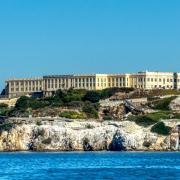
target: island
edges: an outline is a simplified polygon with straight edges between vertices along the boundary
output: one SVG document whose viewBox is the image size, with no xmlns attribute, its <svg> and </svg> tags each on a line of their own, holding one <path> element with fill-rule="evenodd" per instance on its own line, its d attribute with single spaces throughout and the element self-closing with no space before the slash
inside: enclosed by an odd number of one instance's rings
<svg viewBox="0 0 180 180">
<path fill-rule="evenodd" d="M 102 90 L 94 90 L 74 89 L 73 88 L 66 90 L 59 90 L 53 95 L 49 97 L 38 97 L 22 96 L 16 99 L 0 100 L 0 151 L 178 151 L 180 147 L 180 91 L 174 90 L 165 90 L 161 89 L 147 90 L 141 90 L 130 88 L 110 88 Z"/>
</svg>

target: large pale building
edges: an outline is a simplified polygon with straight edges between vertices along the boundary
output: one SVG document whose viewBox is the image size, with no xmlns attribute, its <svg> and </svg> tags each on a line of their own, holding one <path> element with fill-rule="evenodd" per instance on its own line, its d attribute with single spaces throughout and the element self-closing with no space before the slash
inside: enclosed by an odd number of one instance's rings
<svg viewBox="0 0 180 180">
<path fill-rule="evenodd" d="M 133 74 L 96 74 L 74 75 L 61 75 L 45 76 L 41 78 L 23 79 L 13 79 L 6 81 L 6 86 L 5 90 L 6 94 L 9 98 L 18 97 L 24 95 L 30 95 L 34 93 L 42 92 L 45 96 L 49 96 L 59 89 L 67 89 L 72 88 L 76 89 L 99 90 L 115 87 L 131 87 L 137 89 L 175 89 L 180 90 L 180 73 L 168 72 L 151 72 L 145 71 L 147 72 L 141 72 Z"/>
</svg>

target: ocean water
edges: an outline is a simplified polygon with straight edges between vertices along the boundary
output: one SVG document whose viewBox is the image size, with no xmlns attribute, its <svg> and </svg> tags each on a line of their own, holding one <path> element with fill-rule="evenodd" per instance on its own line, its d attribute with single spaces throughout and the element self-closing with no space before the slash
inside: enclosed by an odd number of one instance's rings
<svg viewBox="0 0 180 180">
<path fill-rule="evenodd" d="M 23 179 L 30 180 L 39 180 L 43 179 L 47 180 L 66 179 L 79 179 L 77 180 L 86 179 L 84 180 L 90 179 L 94 180 L 95 179 L 139 179 L 180 179 L 180 153 L 162 152 L 95 152 L 73 152 L 51 153 L 40 153 L 18 152 L 16 153 L 0 153 L 0 180 L 19 180 Z"/>
</svg>

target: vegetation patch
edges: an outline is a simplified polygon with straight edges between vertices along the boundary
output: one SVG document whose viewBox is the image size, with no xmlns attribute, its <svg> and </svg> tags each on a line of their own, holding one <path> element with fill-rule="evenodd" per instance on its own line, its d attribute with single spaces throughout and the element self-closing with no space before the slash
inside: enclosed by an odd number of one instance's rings
<svg viewBox="0 0 180 180">
<path fill-rule="evenodd" d="M 95 127 L 94 126 L 90 124 L 86 124 L 85 127 L 87 129 L 94 129 Z"/>
<path fill-rule="evenodd" d="M 147 127 L 154 124 L 163 119 L 170 119 L 171 117 L 170 113 L 167 111 L 168 112 L 164 111 L 159 111 L 161 112 L 148 113 L 150 114 L 142 115 L 133 116 L 129 117 L 128 121 L 129 120 L 137 122 L 135 123 L 142 126 Z"/>
<path fill-rule="evenodd" d="M 156 123 L 153 127 L 152 125 L 151 132 L 156 133 L 162 135 L 169 135 L 171 131 L 172 128 L 168 126 L 165 125 L 164 122 L 160 122 Z"/>
<path fill-rule="evenodd" d="M 129 92 L 133 90 L 132 88 L 110 88 L 102 90 L 94 91 L 90 91 L 83 89 L 72 89 L 72 88 L 68 90 L 59 90 L 54 93 L 51 97 L 39 97 L 41 98 L 33 97 L 29 97 L 23 96 L 18 99 L 15 106 L 16 107 L 11 110 L 7 109 L 2 111 L 3 110 L 0 110 L 0 114 L 19 117 L 19 116 L 24 117 L 28 117 L 30 113 L 30 112 L 39 111 L 41 112 L 44 108 L 48 108 L 50 109 L 62 107 L 73 108 L 77 109 L 86 113 L 89 119 L 90 118 L 98 118 L 98 103 L 100 99 L 105 99 L 110 97 L 116 93 L 117 92 Z"/>
<path fill-rule="evenodd" d="M 172 101 L 173 100 L 177 97 L 176 96 L 172 96 L 172 97 L 165 98 L 156 100 L 149 103 L 149 106 L 153 108 L 153 109 L 160 110 L 169 110 L 169 106 Z"/>
<path fill-rule="evenodd" d="M 87 116 L 87 118 L 93 118 L 98 119 L 99 118 L 98 113 L 98 105 L 97 104 L 93 104 L 89 102 L 86 102 L 83 107 L 82 109 L 83 111 Z"/>
<path fill-rule="evenodd" d="M 41 126 L 42 124 L 43 123 L 39 120 L 35 122 L 37 123 L 36 124 L 37 126 Z"/>
<path fill-rule="evenodd" d="M 87 118 L 85 114 L 84 113 L 80 113 L 75 111 L 66 111 L 61 113 L 60 112 L 59 116 L 62 117 L 70 119 L 86 119 Z"/>
<path fill-rule="evenodd" d="M 14 127 L 14 124 L 9 122 L 10 123 L 6 123 L 0 124 L 0 129 L 1 133 L 3 131 L 8 131 Z"/>
<path fill-rule="evenodd" d="M 172 114 L 172 118 L 175 119 L 180 119 L 180 113 L 176 113 L 176 112 Z"/>
<path fill-rule="evenodd" d="M 3 103 L 0 103 L 0 109 L 4 108 L 8 108 L 8 105 Z"/>
<path fill-rule="evenodd" d="M 11 107 L 10 109 L 7 104 L 1 103 L 0 106 L 0 115 L 3 116 L 8 116 L 11 111 Z"/>
<path fill-rule="evenodd" d="M 173 89 L 153 89 L 155 90 L 151 90 L 149 93 L 149 96 L 157 96 L 172 95 L 180 95 L 180 91 Z"/>
<path fill-rule="evenodd" d="M 109 115 L 104 115 L 103 120 L 107 120 L 105 121 L 109 120 L 112 120 L 112 117 Z"/>
<path fill-rule="evenodd" d="M 105 99 L 109 98 L 119 92 L 129 93 L 130 92 L 135 90 L 132 88 L 119 88 L 115 87 L 113 88 L 109 88 L 101 90 L 87 91 L 87 92 L 83 99 L 85 101 L 91 101 L 89 102 L 95 103 L 99 102 L 99 100 Z"/>
</svg>

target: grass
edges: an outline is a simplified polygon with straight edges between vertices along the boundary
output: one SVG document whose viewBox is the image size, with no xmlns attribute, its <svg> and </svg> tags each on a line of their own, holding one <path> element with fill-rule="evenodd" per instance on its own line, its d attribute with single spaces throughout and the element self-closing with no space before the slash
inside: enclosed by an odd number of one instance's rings
<svg viewBox="0 0 180 180">
<path fill-rule="evenodd" d="M 164 122 L 160 122 L 156 123 L 153 127 L 152 125 L 151 132 L 156 133 L 162 135 L 169 135 L 172 128 L 168 126 L 165 125 Z"/>
<path fill-rule="evenodd" d="M 136 124 L 140 125 L 141 126 L 147 127 L 152 125 L 154 125 L 154 127 L 153 126 L 152 131 L 157 131 L 155 130 L 159 128 L 159 131 L 162 135 L 162 133 L 167 134 L 168 128 L 165 128 L 162 124 L 163 123 L 158 124 L 159 122 L 159 121 L 169 119 L 180 119 L 180 113 L 171 111 L 169 109 L 169 105 L 173 99 L 174 100 L 176 97 L 175 96 L 166 98 L 162 99 L 159 99 L 155 100 L 148 105 L 150 105 L 154 108 L 152 109 L 160 110 L 160 111 L 143 115 L 131 116 L 127 119 L 136 122 Z M 157 125 L 155 125 L 153 124 L 157 124 Z M 166 132 L 165 130 L 166 129 Z"/>
<path fill-rule="evenodd" d="M 153 109 L 160 110 L 165 110 L 163 111 L 169 110 L 169 106 L 172 101 L 173 100 L 177 97 L 175 96 L 171 97 L 170 97 L 156 100 L 149 103 L 149 104 Z"/>
<path fill-rule="evenodd" d="M 84 113 L 80 113 L 75 111 L 64 111 L 66 112 L 62 112 L 58 115 L 61 117 L 62 117 L 70 119 L 86 119 L 87 118 L 85 114 Z"/>
<path fill-rule="evenodd" d="M 161 111 L 157 112 L 151 113 L 145 115 L 141 115 L 133 116 L 129 117 L 128 121 L 129 120 L 136 122 L 136 124 L 146 127 L 147 127 L 154 124 L 163 119 L 171 119 L 172 117 L 172 112 L 170 111 Z M 179 114 L 178 116 L 175 117 L 177 117 L 180 116 Z"/>
<path fill-rule="evenodd" d="M 155 90 L 151 90 L 150 93 L 151 96 L 158 96 L 161 95 L 159 96 L 168 95 L 180 95 L 180 91 L 178 91 L 174 89 L 153 89 Z"/>
<path fill-rule="evenodd" d="M 176 119 L 180 119 L 180 113 L 176 113 L 178 112 L 174 113 L 173 114 L 173 118 Z"/>
</svg>

